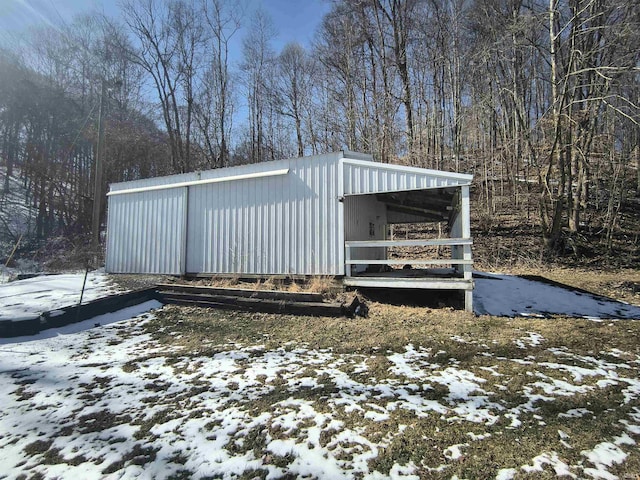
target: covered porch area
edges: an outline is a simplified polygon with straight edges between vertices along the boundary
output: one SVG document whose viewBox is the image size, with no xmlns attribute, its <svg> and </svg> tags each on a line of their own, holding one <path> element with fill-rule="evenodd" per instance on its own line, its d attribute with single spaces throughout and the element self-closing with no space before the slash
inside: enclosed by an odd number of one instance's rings
<svg viewBox="0 0 640 480">
<path fill-rule="evenodd" d="M 470 224 L 469 184 L 473 178 L 469 175 L 390 165 L 389 169 L 381 173 L 391 176 L 386 183 L 379 180 L 374 188 L 361 188 L 367 184 L 366 179 L 360 178 L 360 192 L 346 193 L 344 198 L 345 212 L 345 276 L 342 282 L 348 287 L 438 290 L 460 290 L 464 292 L 465 311 L 473 312 L 472 242 Z M 439 225 L 437 229 L 429 229 L 430 234 L 398 237 L 396 226 L 403 224 L 422 224 L 426 223 Z M 392 181 L 395 168 L 420 175 L 409 185 Z M 377 190 L 370 193 L 365 190 Z"/>
</svg>

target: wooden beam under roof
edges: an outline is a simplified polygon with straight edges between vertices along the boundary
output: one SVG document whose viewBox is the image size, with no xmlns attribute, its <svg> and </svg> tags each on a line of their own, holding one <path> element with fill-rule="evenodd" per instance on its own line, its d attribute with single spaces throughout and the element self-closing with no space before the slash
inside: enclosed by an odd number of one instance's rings
<svg viewBox="0 0 640 480">
<path fill-rule="evenodd" d="M 455 196 L 455 191 L 449 191 L 452 189 L 435 189 L 426 191 L 409 191 L 385 193 L 376 195 L 376 199 L 381 202 L 386 204 L 388 210 L 403 213 L 410 214 L 423 217 L 427 221 L 441 221 L 448 220 L 450 216 L 450 212 Z"/>
</svg>

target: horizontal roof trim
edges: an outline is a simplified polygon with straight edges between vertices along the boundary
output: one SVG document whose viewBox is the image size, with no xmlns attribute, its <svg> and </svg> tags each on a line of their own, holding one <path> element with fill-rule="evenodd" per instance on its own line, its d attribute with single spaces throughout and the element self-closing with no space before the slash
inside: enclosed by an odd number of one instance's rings
<svg viewBox="0 0 640 480">
<path fill-rule="evenodd" d="M 424 175 L 429 175 L 435 177 L 440 177 L 458 180 L 471 183 L 474 175 L 453 172 L 449 172 L 429 169 L 377 162 L 359 160 L 348 158 L 343 158 L 344 163 L 371 168 L 387 169 L 407 173 L 412 173 Z"/>
<path fill-rule="evenodd" d="M 289 168 L 277 170 L 251 173 L 247 174 L 236 175 L 199 180 L 181 182 L 170 184 L 158 185 L 111 191 L 107 193 L 107 196 L 134 193 L 139 193 L 143 192 L 186 187 L 207 184 L 250 179 L 284 175 L 288 174 Z"/>
</svg>

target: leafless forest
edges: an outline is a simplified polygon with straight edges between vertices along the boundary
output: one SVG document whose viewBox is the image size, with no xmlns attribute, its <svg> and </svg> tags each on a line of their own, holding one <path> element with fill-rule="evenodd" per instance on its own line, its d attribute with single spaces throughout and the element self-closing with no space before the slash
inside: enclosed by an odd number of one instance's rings
<svg viewBox="0 0 640 480">
<path fill-rule="evenodd" d="M 77 247 L 91 232 L 93 195 L 103 195 L 109 182 L 347 149 L 371 153 L 380 161 L 473 173 L 475 236 L 489 238 L 502 235 L 544 260 L 557 257 L 625 259 L 626 265 L 637 265 L 640 216 L 640 5 L 634 0 L 333 0 L 311 46 L 290 43 L 277 50 L 275 29 L 267 14 L 246 15 L 233 0 L 129 0 L 121 6 L 120 20 L 89 13 L 62 24 L 44 26 L 19 37 L 6 37 L 0 47 L 0 234 L 4 240 L 1 258 L 5 258 L 24 232 L 11 219 L 17 208 L 9 194 L 16 177 L 27 193 L 29 217 L 22 248 L 41 249 L 63 238 Z M 101 150 L 104 159 L 95 189 L 96 158 Z M 229 46 L 239 38 L 241 49 L 236 58 Z M 98 146 L 98 130 L 104 131 L 104 141 Z"/>
</svg>

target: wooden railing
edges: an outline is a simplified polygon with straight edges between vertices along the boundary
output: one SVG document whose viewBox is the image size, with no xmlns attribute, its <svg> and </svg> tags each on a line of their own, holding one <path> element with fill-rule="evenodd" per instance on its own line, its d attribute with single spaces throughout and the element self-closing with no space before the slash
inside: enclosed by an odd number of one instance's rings
<svg viewBox="0 0 640 480">
<path fill-rule="evenodd" d="M 472 238 L 448 238 L 444 239 L 416 240 L 383 240 L 349 241 L 345 241 L 345 256 L 346 276 L 351 276 L 351 265 L 402 265 L 407 264 L 425 266 L 437 266 L 450 265 L 461 268 L 457 268 L 462 271 L 465 279 L 471 280 L 472 275 L 471 268 L 473 263 L 471 251 Z M 432 246 L 448 246 L 452 247 L 452 258 L 424 259 L 414 259 L 410 258 L 402 259 L 386 259 L 382 260 L 366 259 L 354 259 L 352 248 L 361 248 L 400 247 L 430 247 Z"/>
</svg>

